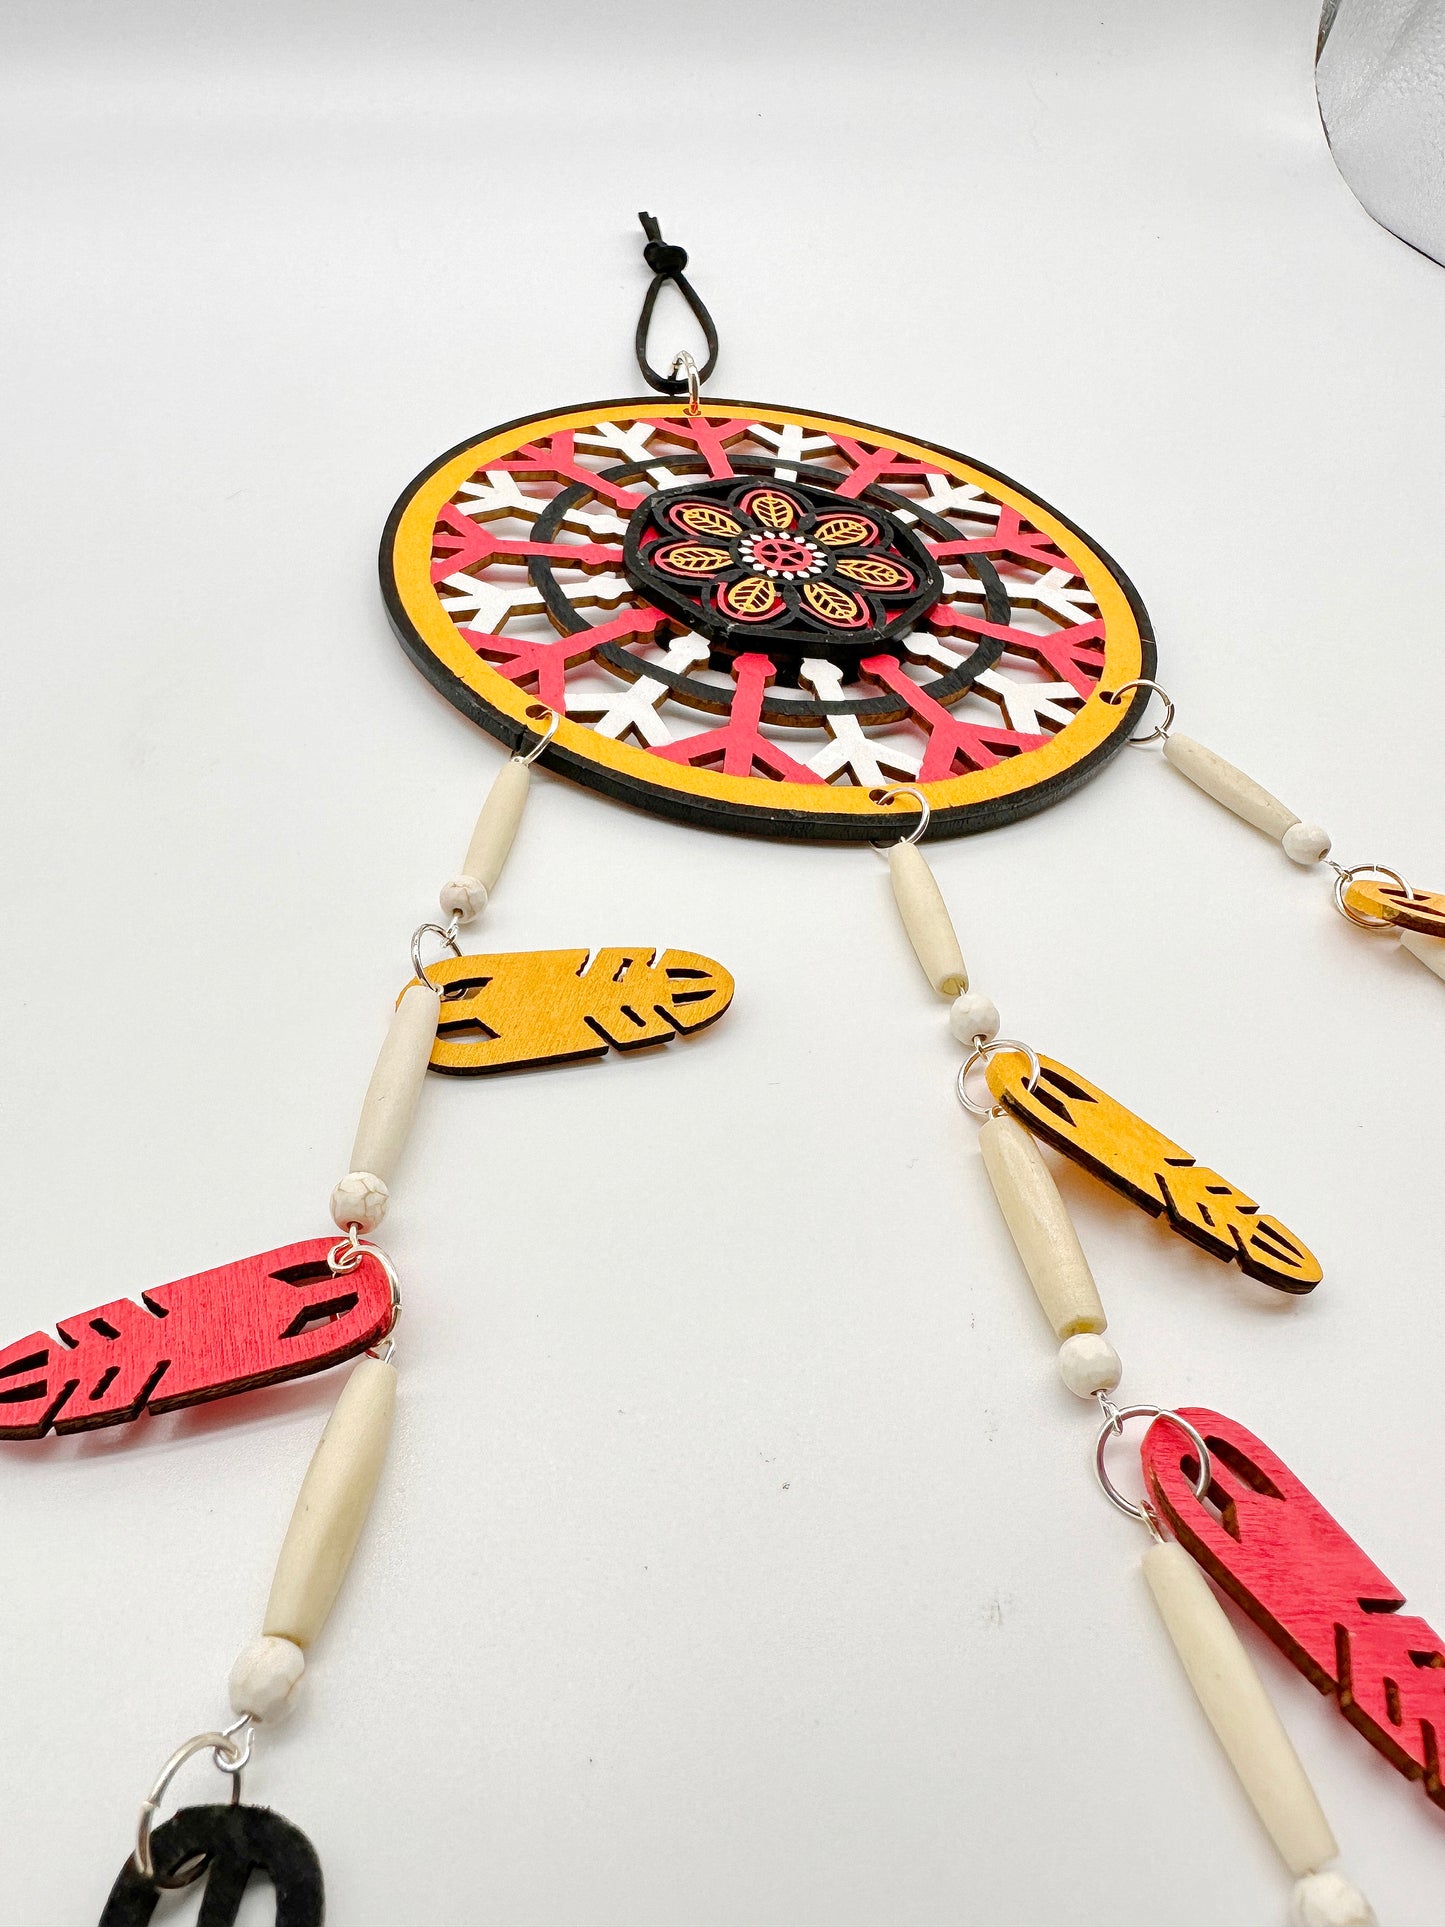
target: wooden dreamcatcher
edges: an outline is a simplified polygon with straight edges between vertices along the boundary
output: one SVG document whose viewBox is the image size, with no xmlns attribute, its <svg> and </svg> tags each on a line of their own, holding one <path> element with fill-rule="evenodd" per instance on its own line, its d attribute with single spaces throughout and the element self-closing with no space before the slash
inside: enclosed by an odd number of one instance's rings
<svg viewBox="0 0 1445 1927">
<path fill-rule="evenodd" d="M 467 1077 L 640 1054 L 712 1028 L 732 1003 L 732 974 L 701 951 L 609 942 L 541 952 L 462 951 L 458 933 L 485 913 L 509 858 L 537 762 L 607 795 L 688 824 L 760 836 L 883 844 L 901 924 L 965 1054 L 955 1076 L 960 1101 L 982 1120 L 979 1158 L 1055 1343 L 1063 1386 L 1098 1409 L 1093 1464 L 1107 1497 L 1150 1532 L 1141 1568 L 1195 1690 L 1295 1881 L 1292 1918 L 1311 1927 L 1364 1927 L 1374 1916 L 1333 1861 L 1335 1838 L 1219 1595 L 1250 1617 L 1398 1770 L 1445 1806 L 1437 1735 L 1445 1729 L 1445 1644 L 1284 1463 L 1247 1429 L 1210 1408 L 1114 1402 L 1123 1374 L 1098 1287 L 1040 1144 L 1069 1158 L 1203 1252 L 1303 1304 L 1323 1277 L 1310 1247 L 1246 1191 L 1070 1066 L 1000 1033 L 999 1011 L 970 981 L 943 894 L 918 843 L 1004 825 L 1064 797 L 1128 743 L 1160 742 L 1168 762 L 1307 867 L 1326 861 L 1330 838 L 1171 724 L 1135 732 L 1158 688 L 1148 618 L 1129 580 L 1078 527 L 999 473 L 937 444 L 816 411 L 702 398 L 717 335 L 683 272 L 687 260 L 644 215 L 653 280 L 638 328 L 638 361 L 659 397 L 583 404 L 488 429 L 431 463 L 394 505 L 381 545 L 383 593 L 403 645 L 452 703 L 508 745 L 459 868 L 437 894 L 443 921 L 420 924 L 330 1210 L 337 1234 L 288 1244 L 73 1314 L 0 1350 L 0 1439 L 22 1441 L 132 1422 L 356 1360 L 304 1479 L 257 1635 L 241 1648 L 227 1683 L 233 1720 L 182 1742 L 154 1780 L 99 1927 L 141 1927 L 167 1888 L 208 1881 L 201 1920 L 234 1923 L 253 1873 L 271 1879 L 279 1927 L 321 1927 L 325 1898 L 318 1856 L 292 1824 L 239 1798 L 254 1744 L 292 1704 L 352 1558 L 384 1461 L 395 1408 L 400 1279 L 394 1260 L 374 1241 L 428 1072 Z M 1379 865 L 1334 865 L 1336 907 L 1360 928 L 1390 933 L 1445 978 L 1445 902 Z M 694 308 L 710 344 L 701 372 L 683 354 L 663 377 L 647 361 L 646 336 L 659 286 L 672 280 Z M 156 1824 L 177 1772 L 205 1756 L 230 1781 L 231 1803 L 190 1807 Z M 1130 1420 L 1147 1420 L 1137 1502 L 1116 1486 L 1106 1459 Z"/>
<path fill-rule="evenodd" d="M 451 702 L 511 746 L 547 711 L 561 717 L 547 766 L 618 799 L 699 826 L 794 839 L 874 840 L 890 806 L 879 792 L 903 782 L 927 795 L 935 836 L 981 831 L 1042 808 L 1070 792 L 1124 745 L 1149 692 L 1111 703 L 1104 694 L 1153 677 L 1154 646 L 1140 597 L 1118 567 L 1073 524 L 997 472 L 942 447 L 837 417 L 770 405 L 686 396 L 597 403 L 529 417 L 469 439 L 431 465 L 407 488 L 389 518 L 380 554 L 384 596 L 401 642 Z"/>
</svg>

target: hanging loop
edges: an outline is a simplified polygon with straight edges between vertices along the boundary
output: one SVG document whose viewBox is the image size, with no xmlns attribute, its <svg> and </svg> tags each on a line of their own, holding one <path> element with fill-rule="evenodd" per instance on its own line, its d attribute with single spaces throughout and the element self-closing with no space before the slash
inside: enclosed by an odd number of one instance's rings
<svg viewBox="0 0 1445 1927">
<path fill-rule="evenodd" d="M 1100 1401 L 1105 1417 L 1096 1439 L 1094 1455 L 1095 1476 L 1102 1492 L 1121 1513 L 1147 1526 L 1153 1536 L 1160 1536 L 1157 1518 L 1147 1500 L 1140 1502 L 1131 1501 L 1121 1493 L 1108 1472 L 1105 1455 L 1110 1440 L 1117 1435 L 1122 1436 L 1124 1422 L 1140 1418 L 1167 1423 L 1183 1433 L 1194 1447 L 1197 1458 L 1197 1470 L 1194 1482 L 1195 1497 L 1202 1499 L 1209 1488 L 1212 1478 L 1212 1461 L 1208 1446 L 1199 1431 L 1177 1411 L 1146 1404 L 1133 1405 L 1120 1408 Z"/>
<path fill-rule="evenodd" d="M 653 272 L 635 332 L 635 352 L 642 375 L 653 389 L 670 397 L 688 393 L 690 412 L 696 412 L 697 385 L 709 379 L 716 367 L 719 346 L 716 327 L 709 311 L 685 275 L 688 259 L 686 249 L 664 242 L 656 217 L 643 211 L 638 217 L 647 238 L 643 257 Z M 677 370 L 682 357 L 674 358 L 670 375 L 660 374 L 648 361 L 648 338 L 656 301 L 663 283 L 671 280 L 689 307 L 705 337 L 708 353 L 701 370 L 693 369 L 682 379 Z"/>
<path fill-rule="evenodd" d="M 456 937 L 460 920 L 454 916 L 445 927 L 431 921 L 420 925 L 412 935 L 410 951 L 414 974 L 419 982 L 439 994 L 438 988 L 428 977 L 421 959 L 421 944 L 424 936 L 435 933 L 457 958 L 462 955 Z"/>
<path fill-rule="evenodd" d="M 1158 696 L 1165 706 L 1164 720 L 1152 730 L 1144 734 L 1131 736 L 1128 741 L 1130 747 L 1144 747 L 1168 737 L 1175 719 L 1175 705 L 1165 690 L 1156 681 L 1140 678 L 1123 683 L 1117 689 L 1100 691 L 1100 700 L 1116 707 L 1129 692 L 1140 689 L 1146 690 Z"/>
<path fill-rule="evenodd" d="M 915 785 L 898 783 L 870 791 L 869 800 L 881 805 L 890 805 L 900 796 L 910 797 L 918 803 L 920 813 L 918 821 L 909 832 L 899 839 L 903 845 L 916 846 L 926 834 L 931 818 L 931 806 L 924 790 Z M 881 855 L 886 855 L 887 846 L 874 843 L 872 847 Z"/>
<path fill-rule="evenodd" d="M 187 1862 L 172 1877 L 163 1879 L 156 1872 L 151 1850 L 151 1840 L 158 1809 L 173 1778 L 189 1759 L 201 1752 L 210 1751 L 217 1769 L 231 1776 L 231 1805 L 240 1803 L 242 1770 L 249 1760 L 251 1749 L 251 1716 L 246 1716 L 223 1731 L 211 1731 L 194 1736 L 177 1748 L 162 1768 L 141 1807 L 132 1862 L 141 1878 L 162 1889 L 191 1885 L 205 1868 L 204 1857 Z M 235 1737 L 244 1728 L 244 1740 Z"/>
<path fill-rule="evenodd" d="M 356 1224 L 348 1226 L 346 1237 L 332 1246 L 327 1255 L 327 1263 L 334 1276 L 343 1277 L 355 1272 L 368 1255 L 376 1260 L 386 1277 L 390 1293 L 392 1317 L 386 1333 L 374 1346 L 367 1348 L 367 1355 L 386 1363 L 390 1363 L 396 1347 L 396 1333 L 402 1306 L 401 1286 L 396 1268 L 388 1253 L 378 1246 L 362 1238 Z"/>
<path fill-rule="evenodd" d="M 1036 1093 L 1041 1071 L 1039 1056 L 1025 1043 L 1014 1039 L 981 1037 L 974 1040 L 974 1048 L 961 1066 L 955 1080 L 956 1095 L 964 1108 L 972 1114 L 981 1117 L 996 1117 L 1003 1114 L 1002 1106 L 981 1104 L 968 1094 L 967 1079 L 975 1067 L 981 1065 L 985 1071 L 992 1057 L 999 1054 L 1021 1054 L 1027 1059 L 1030 1071 L 1024 1087 L 1029 1096 Z"/>
<path fill-rule="evenodd" d="M 544 705 L 532 705 L 527 712 L 527 719 L 533 726 L 542 725 L 537 741 L 524 752 L 520 745 L 514 753 L 516 760 L 528 767 L 535 763 L 557 734 L 562 720 L 561 712 Z"/>
<path fill-rule="evenodd" d="M 694 358 L 686 351 L 681 351 L 673 359 L 669 375 L 675 380 L 681 376 L 686 382 L 688 395 L 686 411 L 690 417 L 701 413 L 700 388 L 700 377 Z"/>
<path fill-rule="evenodd" d="M 1349 921 L 1364 928 L 1391 929 L 1396 927 L 1390 919 L 1371 917 L 1356 910 L 1345 901 L 1345 891 L 1349 883 L 1357 876 L 1384 878 L 1391 880 L 1404 892 L 1407 900 L 1414 901 L 1416 892 L 1397 872 L 1384 866 L 1372 864 L 1359 865 L 1346 869 L 1331 860 L 1329 867 L 1335 871 L 1336 881 L 1333 890 L 1333 899 L 1337 910 Z"/>
</svg>

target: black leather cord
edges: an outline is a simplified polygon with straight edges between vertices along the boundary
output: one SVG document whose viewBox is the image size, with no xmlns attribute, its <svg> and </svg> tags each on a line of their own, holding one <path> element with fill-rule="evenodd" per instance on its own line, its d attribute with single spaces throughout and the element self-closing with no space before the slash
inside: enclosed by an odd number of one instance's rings
<svg viewBox="0 0 1445 1927">
<path fill-rule="evenodd" d="M 716 366 L 719 346 L 716 327 L 708 309 L 684 274 L 689 260 L 686 249 L 664 242 L 656 217 L 641 211 L 638 218 L 647 237 L 643 259 L 654 273 L 644 300 L 635 335 L 635 352 L 642 374 L 652 388 L 671 397 L 683 393 L 688 387 L 686 379 L 660 374 L 650 364 L 647 353 L 649 331 L 658 294 L 664 282 L 671 281 L 683 297 L 705 335 L 708 351 L 707 359 L 698 372 L 699 383 L 708 380 Z"/>
</svg>

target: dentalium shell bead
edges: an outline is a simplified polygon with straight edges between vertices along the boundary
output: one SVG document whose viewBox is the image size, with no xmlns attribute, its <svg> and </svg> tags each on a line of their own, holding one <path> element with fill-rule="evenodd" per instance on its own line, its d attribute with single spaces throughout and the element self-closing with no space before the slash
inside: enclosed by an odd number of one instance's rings
<svg viewBox="0 0 1445 1927">
<path fill-rule="evenodd" d="M 1343 1873 L 1332 1869 L 1308 1874 L 1297 1882 L 1292 1892 L 1289 1918 L 1291 1927 L 1377 1927 L 1376 1915 L 1363 1895 Z"/>
<path fill-rule="evenodd" d="M 951 1034 L 960 1044 L 971 1044 L 980 1037 L 990 1041 L 997 1035 L 1000 1025 L 999 1012 L 991 999 L 981 993 L 968 991 L 958 996 L 951 1005 L 948 1020 Z"/>
<path fill-rule="evenodd" d="M 486 887 L 476 876 L 461 875 L 450 879 L 443 885 L 439 895 L 439 902 L 443 914 L 449 918 L 456 917 L 462 924 L 471 921 L 486 907 L 490 895 Z"/>
<path fill-rule="evenodd" d="M 261 1636 L 248 1643 L 236 1658 L 229 1679 L 230 1704 L 237 1715 L 249 1714 L 259 1721 L 274 1720 L 288 1710 L 305 1669 L 305 1657 L 300 1647 L 285 1637 Z"/>
<path fill-rule="evenodd" d="M 1065 1339 L 1058 1352 L 1058 1364 L 1064 1386 L 1080 1398 L 1089 1398 L 1102 1391 L 1112 1391 L 1120 1383 L 1122 1366 L 1118 1353 L 1108 1341 L 1097 1333 L 1079 1332 Z"/>
<path fill-rule="evenodd" d="M 397 1371 L 390 1363 L 365 1356 L 353 1367 L 308 1468 L 278 1560 L 262 1630 L 307 1649 L 321 1631 L 353 1556 L 383 1466 L 394 1413 Z"/>
<path fill-rule="evenodd" d="M 413 982 L 403 993 L 396 1007 L 365 1096 L 349 1160 L 353 1171 L 374 1173 L 386 1181 L 392 1176 L 410 1129 L 436 1037 L 441 1004 L 439 993 L 429 986 Z"/>
<path fill-rule="evenodd" d="M 1162 746 L 1163 757 L 1186 778 L 1248 824 L 1281 841 L 1287 831 L 1300 820 L 1294 812 L 1233 765 L 1201 743 L 1177 730 L 1167 737 Z"/>
<path fill-rule="evenodd" d="M 334 1222 L 344 1232 L 354 1224 L 363 1235 L 368 1234 L 379 1225 L 385 1214 L 389 1200 L 389 1191 L 382 1179 L 373 1173 L 353 1171 L 347 1174 L 335 1187 L 331 1195 L 330 1207 Z"/>
<path fill-rule="evenodd" d="M 952 1000 L 968 989 L 968 975 L 953 923 L 935 877 L 920 849 L 906 843 L 895 843 L 886 850 L 892 888 L 899 915 L 925 975 L 936 992 Z"/>
<path fill-rule="evenodd" d="M 530 767 L 514 756 L 502 767 L 493 783 L 478 819 L 463 862 L 461 875 L 477 878 L 488 892 L 494 890 L 506 862 L 520 824 L 528 793 L 531 775 Z"/>
<path fill-rule="evenodd" d="M 1288 828 L 1281 839 L 1285 854 L 1294 862 L 1302 866 L 1309 866 L 1321 861 L 1329 852 L 1332 846 L 1328 833 L 1318 824 L 1300 821 Z"/>
<path fill-rule="evenodd" d="M 1171 1541 L 1151 1545 L 1141 1560 L 1142 1571 L 1191 1686 L 1228 1759 L 1290 1873 L 1298 1879 L 1330 1864 L 1339 1850 L 1322 1808 L 1245 1646 L 1202 1571 L 1182 1545 Z"/>
<path fill-rule="evenodd" d="M 1029 1132 L 1011 1116 L 989 1116 L 981 1127 L 978 1140 L 984 1166 L 1009 1230 L 1039 1302 L 1059 1342 L 1077 1332 L 1102 1332 L 1107 1324 L 1100 1298 L 1074 1227 L 1051 1174 Z"/>
</svg>

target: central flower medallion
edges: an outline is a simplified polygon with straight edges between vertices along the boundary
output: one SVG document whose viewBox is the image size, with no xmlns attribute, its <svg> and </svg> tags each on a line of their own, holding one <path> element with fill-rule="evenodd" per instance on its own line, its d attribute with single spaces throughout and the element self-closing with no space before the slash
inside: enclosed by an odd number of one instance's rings
<svg viewBox="0 0 1445 1927">
<path fill-rule="evenodd" d="M 749 650 L 768 653 L 780 664 L 816 655 L 851 669 L 867 654 L 899 654 L 904 638 L 943 591 L 941 573 L 922 540 L 894 514 L 809 484 L 730 477 L 659 491 L 633 512 L 624 552 L 629 579 L 650 602 L 701 635 L 723 656 Z"/>
</svg>

